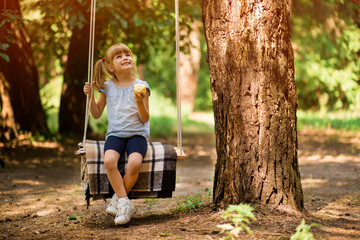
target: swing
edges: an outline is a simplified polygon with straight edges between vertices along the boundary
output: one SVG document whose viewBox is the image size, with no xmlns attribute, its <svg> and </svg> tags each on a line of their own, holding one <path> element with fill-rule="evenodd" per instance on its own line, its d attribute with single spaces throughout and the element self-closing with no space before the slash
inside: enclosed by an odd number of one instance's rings
<svg viewBox="0 0 360 240">
<path fill-rule="evenodd" d="M 177 159 L 185 159 L 186 156 L 182 148 L 181 119 L 180 75 L 179 72 L 180 65 L 179 40 L 179 9 L 178 0 L 175 0 L 176 44 L 176 63 L 177 109 L 177 135 L 178 147 L 174 147 L 167 143 L 155 142 L 148 142 L 148 150 L 143 160 L 138 179 L 128 196 L 130 198 L 171 198 L 173 190 L 175 192 L 176 176 L 176 165 Z M 86 97 L 86 105 L 84 131 L 83 140 L 79 145 L 77 153 L 81 158 L 81 180 L 82 178 L 87 207 L 89 207 L 91 198 L 94 200 L 110 198 L 113 196 L 114 192 L 109 182 L 104 165 L 104 145 L 105 141 L 87 140 L 86 136 L 89 118 L 91 95 L 90 100 Z M 93 78 L 94 39 L 96 0 L 91 0 L 90 19 L 89 49 L 88 70 L 88 77 L 87 81 L 91 83 Z M 124 176 L 127 164 L 127 157 L 125 153 L 118 161 L 118 168 L 121 175 Z"/>
</svg>

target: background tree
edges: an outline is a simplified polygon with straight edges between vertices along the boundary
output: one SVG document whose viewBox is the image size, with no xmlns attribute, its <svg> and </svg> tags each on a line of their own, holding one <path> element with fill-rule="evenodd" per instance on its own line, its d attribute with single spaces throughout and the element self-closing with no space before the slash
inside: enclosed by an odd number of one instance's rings
<svg viewBox="0 0 360 240">
<path fill-rule="evenodd" d="M 193 6 L 192 11 L 186 7 L 181 9 L 187 17 L 185 18 L 187 23 L 182 29 L 180 33 L 181 38 L 180 45 L 180 66 L 181 92 L 181 96 L 182 106 L 186 109 L 192 111 L 196 111 L 196 101 L 200 67 L 201 61 L 201 41 L 200 34 L 203 34 L 203 30 L 201 20 L 200 6 L 198 1 L 194 1 L 191 5 Z"/>
<path fill-rule="evenodd" d="M 35 132 L 44 132 L 48 130 L 46 123 L 45 115 L 43 111 L 39 95 L 38 74 L 34 61 L 30 44 L 30 38 L 24 26 L 22 19 L 19 2 L 18 0 L 11 1 L 7 0 L 0 2 L 1 16 L 0 40 L 3 51 L 5 45 L 5 49 L 0 58 L 0 79 L 1 99 L 0 104 L 1 108 L 0 129 L 0 139 L 7 140 L 16 136 L 19 130 Z"/>
<path fill-rule="evenodd" d="M 72 7 L 70 14 L 70 16 L 76 16 L 77 23 L 73 22 L 73 19 L 69 18 L 69 25 L 72 30 L 72 34 L 67 55 L 67 60 L 64 75 L 64 79 L 62 89 L 59 116 L 59 133 L 82 133 L 84 122 L 85 104 L 86 100 L 84 96 L 81 95 L 84 83 L 87 81 L 88 65 L 89 31 L 90 19 L 90 0 L 81 1 L 82 5 L 77 1 L 71 1 Z"/>
<path fill-rule="evenodd" d="M 203 0 L 203 20 L 208 49 L 208 59 L 210 70 L 212 97 L 214 109 L 217 159 L 214 184 L 214 203 L 220 206 L 242 202 L 253 201 L 259 202 L 265 205 L 282 206 L 298 210 L 304 209 L 303 198 L 297 154 L 296 112 L 297 104 L 296 88 L 294 78 L 294 60 L 290 37 L 290 13 L 288 1 L 284 0 L 273 1 L 269 0 L 261 1 L 251 0 L 247 1 L 233 0 Z"/>
</svg>

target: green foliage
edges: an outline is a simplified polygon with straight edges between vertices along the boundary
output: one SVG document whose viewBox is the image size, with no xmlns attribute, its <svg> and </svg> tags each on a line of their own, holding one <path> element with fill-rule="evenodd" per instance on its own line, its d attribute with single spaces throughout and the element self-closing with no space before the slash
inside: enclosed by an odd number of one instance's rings
<svg viewBox="0 0 360 240">
<path fill-rule="evenodd" d="M 9 56 L 5 53 L 0 52 L 0 57 L 4 59 L 6 62 L 10 62 L 10 60 Z M 9 45 L 7 44 L 1 44 L 0 46 L 0 50 L 2 51 L 6 51 Z"/>
<path fill-rule="evenodd" d="M 350 1 L 321 1 L 304 0 L 293 2 L 292 15 L 292 36 L 295 54 L 295 78 L 297 86 L 299 103 L 300 109 L 308 109 L 317 110 L 321 109 L 328 110 L 348 109 L 355 110 L 360 108 L 360 100 L 358 92 L 360 89 L 360 40 L 359 42 L 360 34 L 359 23 L 360 12 L 357 4 Z"/>
<path fill-rule="evenodd" d="M 151 95 L 149 99 L 150 123 L 150 128 L 151 134 L 149 135 L 156 137 L 165 137 L 174 136 L 176 132 L 176 107 L 173 102 L 169 99 L 160 94 L 157 90 L 152 90 Z"/>
<path fill-rule="evenodd" d="M 58 130 L 58 114 L 60 105 L 61 89 L 63 79 L 60 75 L 45 85 L 40 89 L 40 96 L 42 103 L 43 108 L 46 116 L 47 124 L 51 133 L 56 133 Z"/>
<path fill-rule="evenodd" d="M 163 232 L 165 233 L 160 233 L 159 236 L 162 237 L 166 237 L 171 236 L 171 234 L 167 232 Z"/>
<path fill-rule="evenodd" d="M 149 99 L 150 117 L 150 126 L 151 136 L 156 137 L 171 137 L 176 135 L 177 129 L 177 112 L 176 105 L 172 102 L 170 98 L 165 97 L 158 92 L 157 90 L 153 90 Z M 182 109 L 182 117 L 181 121 L 182 125 L 182 132 L 187 133 L 201 133 L 214 131 L 212 127 L 205 123 L 196 121 L 189 119 L 189 112 L 186 111 L 186 109 Z"/>
<path fill-rule="evenodd" d="M 189 195 L 185 196 L 185 198 L 177 202 L 177 207 L 174 209 L 178 211 L 185 212 L 192 210 L 190 209 L 195 209 L 200 208 L 203 206 L 202 203 L 202 195 L 199 193 L 198 193 L 194 195 Z"/>
<path fill-rule="evenodd" d="M 50 141 L 57 142 L 62 142 L 63 140 L 63 138 L 61 136 L 52 134 L 50 133 L 37 133 L 39 132 L 33 133 L 30 132 L 21 130 L 18 132 L 21 137 L 21 138 L 29 140 L 31 143 L 40 142 Z"/>
<path fill-rule="evenodd" d="M 291 240 L 313 240 L 315 239 L 313 235 L 310 230 L 312 226 L 319 226 L 319 224 L 313 223 L 312 223 L 309 225 L 306 224 L 304 219 L 302 219 L 301 224 L 297 226 L 296 231 L 296 233 L 291 236 L 290 239 Z"/>
<path fill-rule="evenodd" d="M 103 57 L 106 49 L 115 42 L 122 42 L 128 45 L 137 57 L 137 64 L 146 64 L 146 70 L 145 75 L 152 88 L 175 100 L 175 53 L 174 2 L 153 0 L 145 2 L 141 0 L 130 1 L 126 2 L 114 0 L 97 1 L 95 59 Z M 35 60 L 38 67 L 42 84 L 57 73 L 61 74 L 61 70 L 55 72 L 55 59 L 59 59 L 61 68 L 65 67 L 67 53 L 74 28 L 88 27 L 90 6 L 89 1 L 67 0 L 52 0 L 46 1 L 30 0 L 22 3 L 23 11 L 27 18 L 31 19 L 27 25 L 28 30 L 33 41 L 32 46 L 34 52 L 37 57 Z M 186 43 L 187 36 L 183 33 L 191 30 L 190 25 L 194 19 L 201 21 L 201 1 L 187 1 L 181 3 L 180 20 L 180 26 L 183 31 L 181 40 Z M 200 76 L 200 88 L 199 109 L 209 109 L 209 82 L 207 64 L 203 61 L 205 67 Z M 201 85 L 204 80 L 207 84 L 205 90 Z M 83 36 L 84 43 L 88 42 L 87 36 Z M 206 44 L 202 35 L 202 45 Z M 205 97 L 207 101 L 202 101 Z"/>
<path fill-rule="evenodd" d="M 103 114 L 98 119 L 94 119 L 90 113 L 89 122 L 89 126 L 97 133 L 99 133 L 105 135 L 107 131 L 108 122 L 107 113 L 107 108 L 105 108 Z M 95 91 L 94 94 L 95 99 L 98 99 L 99 96 L 99 92 Z"/>
<path fill-rule="evenodd" d="M 35 57 L 34 59 L 39 72 L 40 84 L 42 87 L 50 79 L 58 75 L 62 75 L 66 63 L 70 40 L 72 33 L 71 31 L 73 27 L 81 27 L 88 23 L 85 17 L 85 13 L 80 10 L 81 3 L 75 0 L 66 0 L 62 1 L 52 0 L 47 1 L 31 0 L 21 2 L 22 11 L 25 19 L 29 19 L 26 25 L 27 30 L 32 40 L 31 45 Z M 88 4 L 84 0 L 82 4 Z"/>
<path fill-rule="evenodd" d="M 336 129 L 340 129 L 350 131 L 360 131 L 360 114 L 357 112 L 343 111 L 333 112 L 327 113 L 329 112 L 316 112 L 302 111 L 298 111 L 297 114 L 298 119 L 297 122 L 297 128 L 301 130 L 302 129 L 312 128 L 319 129 L 325 129 L 329 128 Z"/>
<path fill-rule="evenodd" d="M 6 52 L 9 48 L 10 44 L 14 42 L 14 31 L 7 27 L 6 26 L 10 24 L 15 24 L 18 29 L 22 29 L 24 21 L 21 17 L 17 11 L 1 9 L 0 14 L 0 57 L 6 61 L 6 62 L 10 62 L 10 58 Z"/>
<path fill-rule="evenodd" d="M 359 195 L 353 195 L 355 196 L 350 196 L 349 199 L 351 202 L 357 200 L 359 200 L 360 199 Z"/>
<path fill-rule="evenodd" d="M 89 120 L 89 124 L 92 129 L 97 133 L 99 133 L 105 135 L 107 131 L 108 122 L 107 115 L 107 109 L 105 108 L 103 113 L 99 119 L 94 119 L 90 114 Z"/>
<path fill-rule="evenodd" d="M 246 204 L 241 204 L 237 205 L 229 205 L 227 209 L 223 212 L 223 218 L 231 221 L 231 224 L 225 224 L 217 225 L 217 227 L 222 229 L 221 233 L 227 232 L 227 237 L 224 239 L 234 239 L 238 237 L 239 237 L 239 233 L 244 230 L 248 233 L 246 234 L 252 235 L 252 231 L 251 230 L 246 224 L 250 224 L 250 220 L 255 220 L 255 217 L 252 211 L 255 210 L 250 205 Z"/>
<path fill-rule="evenodd" d="M 137 57 L 138 64 L 143 64 L 152 57 L 149 53 L 149 49 L 153 48 L 158 49 L 164 49 L 170 46 L 169 42 L 173 42 L 174 30 L 174 2 L 153 0 L 145 2 L 141 0 L 127 1 L 106 0 L 97 2 L 96 11 L 96 33 L 95 60 L 103 57 L 106 49 L 111 45 L 117 42 L 122 42 L 128 45 Z M 30 0 L 22 3 L 22 9 L 24 13 L 31 21 L 27 24 L 27 28 L 33 41 L 32 46 L 36 56 L 37 65 L 40 69 L 41 78 L 48 78 L 52 73 L 55 59 L 59 59 L 62 67 L 66 65 L 66 57 L 72 35 L 74 28 L 89 28 L 90 14 L 90 1 L 66 0 L 50 0 L 46 1 L 36 0 Z M 182 28 L 186 28 L 186 24 L 193 18 L 194 6 L 194 2 L 190 1 L 185 1 L 182 5 L 182 9 L 180 19 Z M 88 36 L 78 36 L 83 38 L 84 43 L 88 43 Z M 200 8 L 195 8 L 197 12 L 201 13 Z M 200 6 L 200 1 L 196 1 L 198 6 Z"/>
<path fill-rule="evenodd" d="M 146 64 L 144 74 L 145 78 L 149 83 L 153 90 L 152 86 L 164 96 L 172 99 L 172 102 L 175 102 L 176 90 L 175 64 L 176 62 L 174 50 L 174 43 L 170 44 L 166 44 L 164 41 L 164 46 L 161 50 L 154 47 L 149 47 L 149 53 L 152 57 Z"/>
<path fill-rule="evenodd" d="M 103 50 L 115 42 L 122 42 L 130 46 L 130 47 L 136 56 L 139 64 L 146 62 L 150 57 L 148 49 L 153 46 L 160 48 L 165 45 L 163 43 L 170 40 L 171 36 L 173 36 L 173 16 L 169 14 L 174 8 L 173 2 L 163 1 L 158 1 L 154 0 L 150 2 L 146 2 L 139 0 L 124 2 L 113 0 L 108 0 L 103 3 L 98 5 L 98 15 L 102 17 L 102 22 L 100 31 L 103 38 L 99 40 L 98 45 L 102 57 L 103 54 Z"/>
<path fill-rule="evenodd" d="M 164 43 L 162 48 L 150 46 L 148 51 L 151 57 L 146 63 L 144 72 L 145 78 L 152 86 L 167 97 L 171 98 L 173 102 L 175 102 L 176 94 L 176 75 L 175 71 L 176 67 L 175 48 L 175 43 L 173 39 L 170 45 L 169 42 L 162 39 L 158 40 Z M 199 77 L 195 103 L 195 107 L 197 111 L 208 111 L 212 110 L 212 105 L 209 74 L 209 68 L 206 59 L 206 50 L 207 50 L 202 27 L 200 29 L 201 56 Z M 186 47 L 180 48 L 183 52 L 186 48 Z M 186 89 L 182 89 L 182 91 L 186 91 Z"/>
<path fill-rule="evenodd" d="M 149 204 L 149 207 L 152 208 L 153 206 L 158 204 L 158 202 L 154 199 L 150 199 L 146 198 L 144 202 L 145 204 Z"/>
<path fill-rule="evenodd" d="M 330 110 L 347 109 L 355 112 L 360 110 L 360 50 L 360 12 L 357 4 L 352 1 L 323 1 L 301 0 L 293 1 L 291 21 L 292 38 L 295 55 L 295 75 L 300 109 L 306 109 L 326 111 Z M 115 42 L 123 42 L 129 45 L 137 57 L 137 63 L 145 65 L 145 78 L 149 83 L 153 93 L 157 91 L 163 98 L 150 106 L 151 123 L 151 136 L 174 136 L 176 131 L 175 78 L 174 2 L 153 0 L 145 2 L 140 0 L 130 1 L 103 0 L 97 2 L 97 10 L 95 58 L 103 57 L 105 49 Z M 41 86 L 63 73 L 73 28 L 88 27 L 89 15 L 89 1 L 69 0 L 30 0 L 21 2 L 23 14 L 28 21 L 19 18 L 16 13 L 7 12 L 8 16 L 0 21 L 0 30 L 6 21 L 24 22 L 32 40 L 33 53 L 41 78 Z M 202 55 L 196 102 L 196 109 L 210 111 L 212 107 L 208 65 L 205 60 L 206 46 L 203 33 L 201 33 L 201 47 Z M 359 117 L 331 118 L 324 115 L 311 117 L 299 115 L 298 125 L 300 129 L 308 126 L 327 127 L 329 120 L 332 128 L 343 128 L 349 130 L 357 130 L 359 125 Z M 182 39 L 186 44 L 186 32 L 190 31 L 190 25 L 193 19 L 201 20 L 201 1 L 187 1 L 182 2 L 180 12 L 180 24 L 182 31 Z M 46 98 L 54 98 L 50 94 L 43 97 L 51 132 L 57 132 L 57 118 L 56 107 Z M 188 119 L 186 112 L 183 116 L 183 130 L 188 131 L 212 131 L 208 126 Z M 11 42 L 11 34 L 0 34 L 0 58 L 7 60 L 6 50 Z M 97 132 L 106 133 L 107 119 L 105 114 L 98 120 L 91 119 L 90 124 Z M 82 36 L 84 43 L 88 42 L 87 36 Z M 157 99 L 152 96 L 149 101 Z"/>
<path fill-rule="evenodd" d="M 176 120 L 174 117 L 164 116 L 150 116 L 150 129 L 151 135 L 152 137 L 156 137 L 167 138 L 175 136 L 176 132 Z"/>
</svg>

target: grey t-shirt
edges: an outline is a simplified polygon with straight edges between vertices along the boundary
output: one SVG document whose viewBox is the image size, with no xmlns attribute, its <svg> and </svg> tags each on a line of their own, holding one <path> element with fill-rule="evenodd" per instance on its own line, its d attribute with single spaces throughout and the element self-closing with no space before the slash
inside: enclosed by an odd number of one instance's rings
<svg viewBox="0 0 360 240">
<path fill-rule="evenodd" d="M 106 137 L 111 136 L 116 136 L 120 137 L 127 138 L 131 137 L 135 135 L 139 135 L 143 136 L 149 141 L 150 133 L 149 122 L 143 123 L 140 121 L 137 106 L 135 99 L 133 95 L 133 84 L 145 84 L 150 94 L 150 91 L 148 83 L 137 78 L 134 83 L 127 87 L 123 88 L 116 86 L 114 82 L 111 80 L 106 81 L 105 83 L 107 87 L 104 89 L 100 89 L 100 91 L 105 93 L 106 97 L 107 107 L 108 123 L 108 127 Z"/>
</svg>

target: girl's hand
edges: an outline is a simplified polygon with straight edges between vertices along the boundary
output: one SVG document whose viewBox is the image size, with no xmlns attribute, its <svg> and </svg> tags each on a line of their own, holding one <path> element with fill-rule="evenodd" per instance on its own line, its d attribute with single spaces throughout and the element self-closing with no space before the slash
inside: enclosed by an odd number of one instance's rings
<svg viewBox="0 0 360 240">
<path fill-rule="evenodd" d="M 145 95 L 148 94 L 143 92 L 137 93 L 139 92 L 134 92 L 134 96 L 136 103 L 142 103 L 145 97 Z"/>
<path fill-rule="evenodd" d="M 87 95 L 92 94 L 93 92 L 93 88 L 95 83 L 94 81 L 91 85 L 89 82 L 86 82 L 83 88 L 84 94 Z"/>
</svg>

